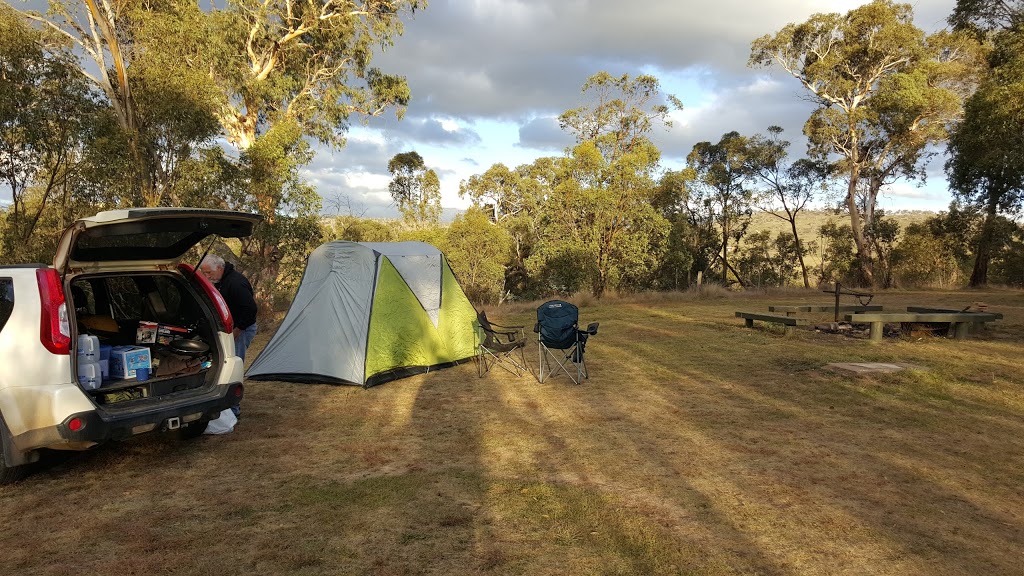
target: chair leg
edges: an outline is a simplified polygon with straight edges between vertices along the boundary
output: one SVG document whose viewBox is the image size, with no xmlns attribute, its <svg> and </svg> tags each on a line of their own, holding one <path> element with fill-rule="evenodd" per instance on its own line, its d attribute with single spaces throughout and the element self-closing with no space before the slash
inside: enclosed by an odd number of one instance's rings
<svg viewBox="0 0 1024 576">
<path fill-rule="evenodd" d="M 525 345 L 518 348 L 520 356 L 521 367 L 524 372 L 531 372 L 530 368 L 527 365 L 525 358 L 525 351 L 524 353 Z"/>
<path fill-rule="evenodd" d="M 546 347 L 541 344 L 541 358 L 540 365 L 542 370 L 545 362 L 548 362 L 549 372 L 548 378 L 557 376 L 559 371 L 564 372 L 569 379 L 575 384 L 579 384 L 581 379 L 579 374 L 574 377 L 568 366 L 571 363 L 578 372 L 578 367 L 571 361 L 573 347 L 567 354 L 565 350 L 558 350 L 565 354 L 561 359 L 553 353 L 552 350 Z M 555 367 L 552 367 L 550 363 L 553 359 Z"/>
<path fill-rule="evenodd" d="M 517 362 L 513 355 L 514 351 L 494 353 L 493 351 L 481 345 L 478 356 L 479 362 L 479 371 L 478 375 L 482 378 L 492 367 L 497 366 L 520 378 L 523 371 L 527 370 L 524 357 L 522 363 Z"/>
<path fill-rule="evenodd" d="M 540 383 L 544 383 L 544 365 L 545 361 L 543 345 L 542 343 L 538 342 L 538 365 L 539 375 L 538 379 Z"/>
</svg>

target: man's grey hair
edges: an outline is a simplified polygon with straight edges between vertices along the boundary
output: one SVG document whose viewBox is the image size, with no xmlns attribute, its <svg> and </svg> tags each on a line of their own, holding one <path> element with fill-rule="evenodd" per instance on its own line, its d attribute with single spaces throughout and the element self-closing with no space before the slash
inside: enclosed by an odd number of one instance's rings
<svg viewBox="0 0 1024 576">
<path fill-rule="evenodd" d="M 219 269 L 223 269 L 225 265 L 225 260 L 219 256 L 215 255 L 206 255 L 200 263 L 200 266 L 207 263 L 214 268 Z"/>
</svg>

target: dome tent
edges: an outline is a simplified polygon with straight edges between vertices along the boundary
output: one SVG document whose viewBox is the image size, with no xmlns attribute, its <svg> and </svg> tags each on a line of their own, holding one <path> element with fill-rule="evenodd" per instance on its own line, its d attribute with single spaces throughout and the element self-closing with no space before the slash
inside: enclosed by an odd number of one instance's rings
<svg viewBox="0 0 1024 576">
<path fill-rule="evenodd" d="M 334 241 L 322 245 L 311 253 L 298 290 L 285 318 L 267 345 L 252 363 L 245 375 L 250 379 L 330 382 L 368 387 L 387 381 L 459 363 L 476 355 L 478 340 L 475 310 L 456 280 L 444 256 L 437 248 L 421 242 L 369 243 Z"/>
</svg>

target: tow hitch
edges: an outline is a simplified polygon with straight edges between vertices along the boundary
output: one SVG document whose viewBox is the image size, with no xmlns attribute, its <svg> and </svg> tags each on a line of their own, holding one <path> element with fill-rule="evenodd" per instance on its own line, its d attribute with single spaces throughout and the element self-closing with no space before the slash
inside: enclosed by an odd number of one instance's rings
<svg viewBox="0 0 1024 576">
<path fill-rule="evenodd" d="M 172 417 L 167 419 L 164 426 L 166 430 L 178 430 L 181 426 L 181 422 L 179 417 Z"/>
</svg>

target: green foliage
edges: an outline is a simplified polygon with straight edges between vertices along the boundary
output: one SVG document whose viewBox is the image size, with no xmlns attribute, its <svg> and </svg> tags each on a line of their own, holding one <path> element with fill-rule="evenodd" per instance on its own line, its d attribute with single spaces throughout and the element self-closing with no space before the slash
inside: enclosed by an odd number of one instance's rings
<svg viewBox="0 0 1024 576">
<path fill-rule="evenodd" d="M 563 243 L 559 244 L 542 244 L 540 249 L 527 260 L 526 267 L 531 276 L 539 279 L 539 289 L 541 294 L 567 297 L 583 290 L 588 283 L 592 283 L 597 274 L 593 267 L 593 255 L 581 246 Z"/>
<path fill-rule="evenodd" d="M 225 183 L 227 188 L 222 195 L 209 198 L 208 203 L 218 207 L 259 213 L 265 218 L 249 238 L 242 240 L 239 254 L 240 266 L 247 274 L 262 305 L 267 306 L 280 299 L 275 293 L 291 293 L 300 279 L 306 257 L 322 240 L 322 230 L 318 214 L 321 206 L 321 201 L 315 190 L 300 178 L 299 170 L 311 157 L 310 145 L 302 138 L 300 127 L 294 123 L 280 122 L 259 139 L 241 157 L 236 168 L 216 161 L 212 181 Z M 201 198 L 190 198 L 200 203 Z"/>
<path fill-rule="evenodd" d="M 1014 226 L 1011 237 L 1007 241 L 1004 249 L 1000 251 L 998 256 L 993 263 L 992 274 L 994 282 L 1018 288 L 1024 287 L 1024 230 L 1019 226 Z"/>
<path fill-rule="evenodd" d="M 417 225 L 413 227 L 402 229 L 398 232 L 398 241 L 413 241 L 424 242 L 439 248 L 444 246 L 447 236 L 447 232 L 446 228 L 440 225 Z"/>
<path fill-rule="evenodd" d="M 718 232 L 719 240 L 714 254 L 721 262 L 721 281 L 725 284 L 730 283 L 730 274 L 742 285 L 745 279 L 729 264 L 730 242 L 734 248 L 746 233 L 753 211 L 753 190 L 746 185 L 751 174 L 747 157 L 748 151 L 748 139 L 735 132 L 724 134 L 718 143 L 698 142 L 687 157 L 687 163 L 694 176 L 690 183 L 689 202 L 702 208 L 709 220 L 714 222 Z"/>
<path fill-rule="evenodd" d="M 538 268 L 528 266 L 527 262 L 539 260 L 534 255 L 539 248 L 542 228 L 547 218 L 548 200 L 551 196 L 551 189 L 556 179 L 557 158 L 539 158 L 531 164 L 519 166 L 513 171 L 502 164 L 495 164 L 482 174 L 473 176 L 460 184 L 460 196 L 470 196 L 474 204 L 489 213 L 491 219 L 509 233 L 513 258 L 506 271 L 505 288 L 512 296 L 530 299 L 544 297 L 547 292 L 543 280 L 530 271 Z"/>
<path fill-rule="evenodd" d="M 951 280 L 957 277 L 958 268 L 954 256 L 947 251 L 942 238 L 933 234 L 928 223 L 909 225 L 899 243 L 893 251 L 892 260 L 894 284 L 904 288 L 937 286 L 946 287 L 951 286 Z"/>
<path fill-rule="evenodd" d="M 987 284 L 989 263 L 998 251 L 998 218 L 1004 214 L 1016 215 L 1024 206 L 1024 5 L 1011 3 L 961 0 L 950 20 L 954 25 L 973 32 L 990 43 L 987 73 L 977 90 L 966 102 L 963 121 L 954 130 L 949 143 L 950 158 L 946 164 L 946 172 L 957 201 L 984 211 L 986 218 L 980 234 L 976 237 L 975 262 L 970 281 L 972 287 Z"/>
<path fill-rule="evenodd" d="M 883 288 L 893 287 L 894 283 L 892 265 L 892 253 L 896 245 L 897 240 L 900 234 L 900 224 L 894 220 L 886 218 L 880 211 L 873 220 L 871 228 L 867 237 L 872 241 L 872 250 L 876 258 L 874 271 L 877 279 Z"/>
<path fill-rule="evenodd" d="M 96 103 L 96 96 L 77 74 L 72 54 L 55 34 L 31 28 L 18 13 L 5 4 L 0 6 L 0 185 L 11 193 L 11 205 L 6 208 L 0 235 L 0 262 L 50 261 L 58 237 L 64 227 L 79 214 L 83 198 L 74 192 L 83 168 L 83 149 L 93 137 L 94 128 L 102 114 Z"/>
<path fill-rule="evenodd" d="M 537 250 L 532 256 L 553 260 L 544 265 L 545 270 L 564 266 L 574 258 L 579 271 L 551 288 L 560 291 L 572 287 L 577 289 L 587 282 L 593 294 L 599 298 L 607 288 L 616 286 L 625 270 L 651 258 L 651 246 L 657 244 L 667 234 L 668 224 L 649 202 L 654 186 L 651 173 L 658 160 L 657 150 L 651 145 L 637 146 L 613 162 L 607 162 L 594 140 L 577 144 L 559 164 L 558 181 L 546 203 L 547 211 Z"/>
<path fill-rule="evenodd" d="M 986 33 L 1001 29 L 1007 29 L 1021 23 L 1024 18 L 1024 9 L 1019 0 L 957 0 L 954 10 L 948 21 L 955 29 L 973 32 L 982 38 Z"/>
<path fill-rule="evenodd" d="M 516 257 L 531 276 L 544 279 L 539 288 L 543 292 L 567 293 L 587 284 L 598 299 L 608 288 L 615 287 L 624 277 L 635 283 L 640 268 L 648 265 L 670 226 L 652 204 L 655 187 L 653 179 L 661 154 L 646 136 L 656 121 L 667 122 L 668 105 L 655 102 L 660 93 L 657 79 L 647 76 L 614 78 L 603 71 L 589 78 L 582 90 L 593 97 L 593 103 L 570 110 L 560 116 L 560 125 L 576 137 L 577 142 L 562 158 L 554 161 L 540 160 L 514 177 L 503 167 L 494 167 L 486 177 L 469 181 L 462 189 L 479 201 L 491 199 L 495 216 L 514 215 L 508 222 L 518 228 L 513 242 L 529 244 L 516 247 Z M 520 202 L 511 199 L 518 189 L 534 193 Z M 667 99 L 678 105 L 674 96 Z"/>
<path fill-rule="evenodd" d="M 389 192 L 406 220 L 415 225 L 431 224 L 436 225 L 439 221 L 441 212 L 439 179 L 434 171 L 427 168 L 423 159 L 416 151 L 398 153 L 390 160 L 387 167 L 393 178 L 389 185 Z"/>
<path fill-rule="evenodd" d="M 749 234 L 738 257 L 737 268 L 742 276 L 747 279 L 750 285 L 758 287 L 780 287 L 790 285 L 800 274 L 799 261 L 797 256 L 795 239 L 791 233 L 781 232 L 773 239 L 769 231 L 765 230 Z"/>
<path fill-rule="evenodd" d="M 487 215 L 479 208 L 473 207 L 456 218 L 446 231 L 444 243 L 440 245 L 449 260 L 454 272 L 467 296 L 472 302 L 490 304 L 502 302 L 505 292 L 505 272 L 512 259 L 512 237 L 506 230 L 490 221 Z"/>
<path fill-rule="evenodd" d="M 256 0 L 238 0 L 207 12 L 209 43 L 197 56 L 212 73 L 219 95 L 221 123 L 230 140 L 242 150 L 251 146 L 256 137 L 278 122 L 286 119 L 300 126 L 302 134 L 332 146 L 343 146 L 350 118 L 376 116 L 393 107 L 400 117 L 410 98 L 410 92 L 403 78 L 388 75 L 371 66 L 373 50 L 387 48 L 403 30 L 403 15 L 427 7 L 424 0 L 350 0 L 328 3 L 266 3 Z"/>
<path fill-rule="evenodd" d="M 805 257 L 808 249 L 801 240 L 798 229 L 798 216 L 813 199 L 827 191 L 831 178 L 827 164 L 821 161 L 815 161 L 805 158 L 790 162 L 788 151 L 790 142 L 781 139 L 783 129 L 772 125 L 768 130 L 769 136 L 757 134 L 749 140 L 746 156 L 747 169 L 757 189 L 754 195 L 754 202 L 761 210 L 788 223 L 793 241 L 793 252 L 799 264 L 804 287 L 811 287 Z"/>
<path fill-rule="evenodd" d="M 398 231 L 393 221 L 366 219 L 349 215 L 351 216 L 340 216 L 327 220 L 325 228 L 325 236 L 330 239 L 358 242 L 393 242 L 398 240 Z"/>
<path fill-rule="evenodd" d="M 820 240 L 822 247 L 822 258 L 819 271 L 819 285 L 833 284 L 837 282 L 845 284 L 854 284 L 855 278 L 856 257 L 854 250 L 853 233 L 849 225 L 840 225 L 830 222 L 821 227 L 819 231 Z"/>
</svg>

